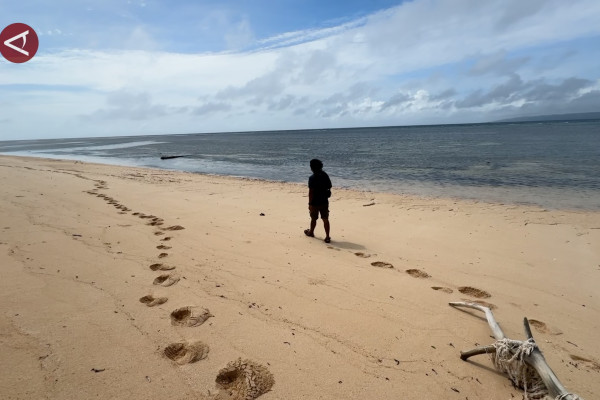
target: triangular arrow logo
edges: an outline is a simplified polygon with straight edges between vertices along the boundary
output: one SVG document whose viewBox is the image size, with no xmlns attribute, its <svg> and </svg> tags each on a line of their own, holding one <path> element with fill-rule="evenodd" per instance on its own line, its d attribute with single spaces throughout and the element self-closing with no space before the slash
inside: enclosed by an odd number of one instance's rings
<svg viewBox="0 0 600 400">
<path fill-rule="evenodd" d="M 17 51 L 25 55 L 25 56 L 29 56 L 29 52 L 22 49 L 25 47 L 26 41 L 26 37 L 29 33 L 29 30 L 27 30 L 5 41 L 4 40 L 4 45 Z M 17 47 L 12 44 L 15 40 L 19 39 L 23 37 L 23 44 L 22 48 Z"/>
</svg>

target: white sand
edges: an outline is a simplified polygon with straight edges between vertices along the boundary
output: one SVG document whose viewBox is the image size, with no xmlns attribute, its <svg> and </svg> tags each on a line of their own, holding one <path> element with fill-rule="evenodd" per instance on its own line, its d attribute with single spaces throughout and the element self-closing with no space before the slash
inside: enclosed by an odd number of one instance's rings
<svg viewBox="0 0 600 400">
<path fill-rule="evenodd" d="M 507 378 L 493 371 L 487 355 L 461 362 L 459 351 L 494 342 L 486 322 L 475 312 L 465 312 L 448 307 L 449 301 L 478 299 L 458 289 L 471 286 L 471 294 L 487 292 L 491 297 L 480 299 L 495 306 L 494 313 L 508 337 L 523 339 L 522 318 L 535 319 L 534 336 L 552 368 L 568 389 L 590 400 L 600 395 L 600 347 L 597 342 L 600 319 L 600 212 L 547 210 L 531 207 L 334 190 L 331 205 L 332 244 L 326 245 L 321 221 L 313 240 L 301 232 L 308 226 L 307 191 L 305 186 L 146 169 L 28 158 L 0 157 L 0 344 L 3 350 L 0 365 L 0 391 L 2 399 L 113 399 L 203 399 L 220 392 L 215 380 L 220 369 L 240 357 L 264 366 L 256 371 L 259 380 L 272 375 L 276 384 L 259 399 L 501 399 L 522 398 Z M 178 341 L 200 341 L 210 349 L 206 358 L 179 366 L 163 354 L 165 346 Z M 172 325 L 170 312 L 190 305 L 194 316 L 206 310 L 214 316 L 194 327 Z M 168 302 L 151 308 L 139 302 L 140 296 L 168 297 Z M 180 279 L 171 286 L 153 285 L 154 279 L 167 272 Z M 152 271 L 148 266 L 159 263 L 176 268 L 171 271 Z M 164 230 L 179 225 L 185 230 Z"/>
</svg>

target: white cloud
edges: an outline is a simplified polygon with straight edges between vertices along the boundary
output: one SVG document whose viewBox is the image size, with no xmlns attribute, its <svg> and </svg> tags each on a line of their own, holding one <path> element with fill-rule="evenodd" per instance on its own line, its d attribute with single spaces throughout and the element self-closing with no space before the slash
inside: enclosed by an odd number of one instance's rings
<svg viewBox="0 0 600 400">
<path fill-rule="evenodd" d="M 328 37 L 334 36 L 365 24 L 367 20 L 366 18 L 361 18 L 350 22 L 347 22 L 337 26 L 319 29 L 310 29 L 288 32 L 277 35 L 264 39 L 259 40 L 258 43 L 264 49 L 290 46 L 317 40 Z"/>
<path fill-rule="evenodd" d="M 138 50 L 144 50 L 151 51 L 159 49 L 160 47 L 158 43 L 154 38 L 148 31 L 147 29 L 142 26 L 135 26 L 129 35 L 129 36 L 124 39 L 118 47 L 121 47 L 125 49 Z"/>
<path fill-rule="evenodd" d="M 255 39 L 253 31 L 247 18 L 243 18 L 242 20 L 232 26 L 229 31 L 225 32 L 225 40 L 228 49 L 241 49 L 246 47 L 253 43 Z"/>
</svg>

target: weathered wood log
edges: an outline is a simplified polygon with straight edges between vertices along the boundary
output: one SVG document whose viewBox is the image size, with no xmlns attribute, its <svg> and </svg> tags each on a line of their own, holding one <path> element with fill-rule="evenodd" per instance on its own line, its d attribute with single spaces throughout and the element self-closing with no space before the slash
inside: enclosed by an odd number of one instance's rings
<svg viewBox="0 0 600 400">
<path fill-rule="evenodd" d="M 174 155 L 172 156 L 160 156 L 161 160 L 171 159 L 178 158 L 187 157 L 187 155 Z"/>
<path fill-rule="evenodd" d="M 490 308 L 481 305 L 476 303 L 460 302 L 450 302 L 449 305 L 455 307 L 462 307 L 476 309 L 485 313 L 487 321 L 489 325 L 496 340 L 500 340 L 506 338 L 502 330 L 496 321 Z"/>
<path fill-rule="evenodd" d="M 466 360 L 472 356 L 482 354 L 495 354 L 494 365 L 503 372 L 507 373 L 512 382 L 525 390 L 526 399 L 528 397 L 528 390 L 532 390 L 536 398 L 543 397 L 546 393 L 553 398 L 564 400 L 583 400 L 578 396 L 568 392 L 554 373 L 546 361 L 534 340 L 527 318 L 524 318 L 524 329 L 528 340 L 522 341 L 507 339 L 494 317 L 492 312 L 489 308 L 476 303 L 460 302 L 450 302 L 449 306 L 471 308 L 484 312 L 488 323 L 497 342 L 492 345 L 480 347 L 461 353 L 461 359 Z M 498 354 L 501 350 L 504 357 L 505 365 L 498 361 Z M 525 367 L 530 366 L 537 375 L 534 377 L 526 376 L 532 372 Z M 540 390 L 539 379 L 545 387 Z M 517 364 L 514 368 L 508 362 Z M 519 366 L 519 362 L 527 364 Z M 506 352 L 511 357 L 505 357 Z"/>
</svg>

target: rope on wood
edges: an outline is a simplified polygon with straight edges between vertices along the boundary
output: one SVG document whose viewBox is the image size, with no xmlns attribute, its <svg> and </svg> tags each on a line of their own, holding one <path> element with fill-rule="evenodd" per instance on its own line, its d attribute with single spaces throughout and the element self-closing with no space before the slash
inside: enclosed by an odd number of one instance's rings
<svg viewBox="0 0 600 400">
<path fill-rule="evenodd" d="M 558 395 L 554 400 L 582 400 L 584 399 L 580 397 L 575 394 L 570 393 L 566 393 L 562 395 Z"/>
<path fill-rule="evenodd" d="M 551 399 L 548 395 L 548 391 L 542 380 L 533 367 L 529 366 L 524 360 L 537 346 L 532 338 L 525 341 L 512 340 L 504 338 L 495 342 L 496 353 L 492 359 L 494 366 L 500 371 L 506 373 L 514 385 L 524 390 L 525 399 Z M 573 394 L 558 395 L 555 400 L 576 400 L 581 398 Z"/>
</svg>

